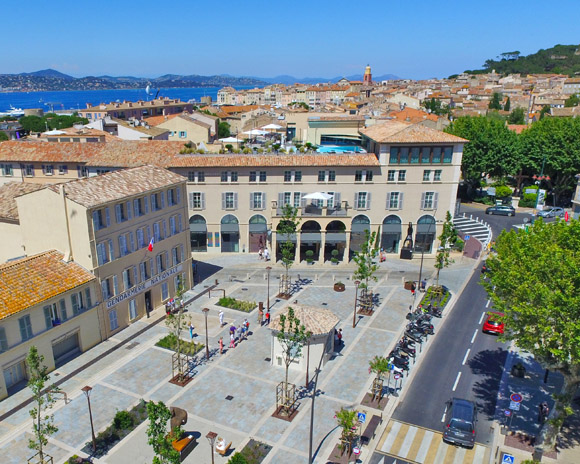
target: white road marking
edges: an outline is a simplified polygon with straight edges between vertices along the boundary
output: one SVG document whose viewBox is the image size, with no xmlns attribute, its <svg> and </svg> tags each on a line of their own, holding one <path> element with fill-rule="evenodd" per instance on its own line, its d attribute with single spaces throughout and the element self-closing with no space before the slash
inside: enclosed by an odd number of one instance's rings
<svg viewBox="0 0 580 464">
<path fill-rule="evenodd" d="M 471 344 L 473 344 L 478 332 L 477 328 L 474 332 L 474 333 L 471 340 Z"/>
<path fill-rule="evenodd" d="M 479 325 L 481 325 L 485 316 L 486 312 L 483 312 L 481 316 L 479 321 Z"/>
<path fill-rule="evenodd" d="M 466 365 L 465 364 L 468 358 L 470 351 L 470 349 L 467 349 L 465 356 L 463 360 L 462 365 Z"/>
<path fill-rule="evenodd" d="M 424 463 L 431 445 L 431 442 L 435 434 L 431 431 L 425 431 L 424 436 L 422 441 L 418 452 L 414 460 L 420 463 Z"/>
<path fill-rule="evenodd" d="M 452 389 L 452 391 L 455 391 L 459 381 L 462 373 L 460 372 L 459 372 L 456 379 Z"/>
<path fill-rule="evenodd" d="M 486 308 L 488 308 L 490 304 L 491 300 L 489 298 L 486 304 Z"/>
<path fill-rule="evenodd" d="M 446 408 L 442 416 L 441 420 L 442 424 L 445 420 L 446 414 L 447 409 Z"/>
</svg>

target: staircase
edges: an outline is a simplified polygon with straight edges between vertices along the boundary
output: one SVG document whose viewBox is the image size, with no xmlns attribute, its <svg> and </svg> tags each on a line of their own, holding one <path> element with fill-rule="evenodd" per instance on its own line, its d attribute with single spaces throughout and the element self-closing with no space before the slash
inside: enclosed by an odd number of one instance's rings
<svg viewBox="0 0 580 464">
<path fill-rule="evenodd" d="M 464 212 L 463 214 L 453 218 L 453 224 L 456 230 L 477 239 L 482 243 L 483 249 L 485 249 L 492 239 L 492 232 L 490 226 L 482 220 L 480 221 L 477 217 L 473 218 L 470 214 L 469 218 Z"/>
</svg>

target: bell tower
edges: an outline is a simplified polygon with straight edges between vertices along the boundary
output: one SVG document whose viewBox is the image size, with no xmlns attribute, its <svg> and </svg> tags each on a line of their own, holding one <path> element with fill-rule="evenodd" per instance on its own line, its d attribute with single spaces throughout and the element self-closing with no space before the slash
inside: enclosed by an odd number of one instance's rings
<svg viewBox="0 0 580 464">
<path fill-rule="evenodd" d="M 370 65 L 367 65 L 365 69 L 363 80 L 363 84 L 366 85 L 372 85 L 372 76 L 371 69 Z"/>
</svg>

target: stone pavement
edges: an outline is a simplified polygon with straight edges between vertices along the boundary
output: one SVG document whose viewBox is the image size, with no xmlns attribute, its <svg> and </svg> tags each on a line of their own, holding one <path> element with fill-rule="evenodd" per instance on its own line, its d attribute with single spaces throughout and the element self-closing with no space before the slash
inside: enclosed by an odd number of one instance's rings
<svg viewBox="0 0 580 464">
<path fill-rule="evenodd" d="M 85 455 L 80 451 L 90 439 L 90 425 L 86 400 L 80 389 L 85 385 L 92 385 L 91 402 L 96 433 L 110 424 L 116 411 L 132 407 L 142 398 L 184 408 L 189 416 L 186 430 L 198 438 L 198 444 L 184 463 L 211 463 L 210 447 L 204 435 L 213 430 L 232 443 L 232 448 L 239 451 L 251 437 L 273 446 L 264 463 L 303 463 L 307 461 L 311 401 L 309 397 L 302 398 L 298 414 L 292 423 L 270 417 L 275 410 L 275 386 L 283 379 L 284 369 L 270 364 L 271 334 L 267 327 L 256 327 L 257 309 L 250 314 L 224 308 L 226 322 L 240 323 L 246 316 L 250 322 L 250 336 L 237 347 L 220 356 L 217 350 L 219 337 L 228 338 L 228 325 L 220 329 L 216 304 L 220 292 L 212 292 L 211 298 L 204 294 L 186 307 L 196 328 L 196 341 L 205 342 L 203 307 L 209 308 L 208 322 L 209 344 L 212 353 L 209 361 L 205 361 L 205 350 L 197 355 L 194 380 L 183 388 L 167 383 L 171 376 L 170 352 L 154 345 L 168 330 L 163 323 L 157 324 L 105 358 L 98 360 L 98 356 L 164 316 L 162 308 L 153 312 L 151 319 L 143 319 L 53 372 L 50 378 L 54 381 L 81 366 L 87 366 L 60 386 L 68 395 L 69 403 L 59 400 L 54 410 L 55 422 L 60 431 L 50 439 L 47 450 L 59 464 L 73 454 Z M 317 462 L 325 462 L 337 442 L 339 433 L 334 417 L 335 411 L 343 407 L 357 407 L 370 389 L 372 377 L 368 372 L 368 361 L 374 356 L 388 353 L 406 322 L 405 315 L 412 300 L 409 292 L 403 289 L 403 280 L 418 280 L 419 260 L 405 261 L 394 259 L 380 264 L 377 283 L 372 285 L 380 300 L 374 316 L 359 318 L 356 328 L 351 328 L 355 291 L 351 276 L 355 266 L 295 266 L 290 270 L 293 280 L 299 274 L 304 284 L 289 302 L 276 299 L 279 277 L 284 271 L 281 266 L 269 263 L 273 268 L 270 277 L 270 299 L 273 315 L 297 299 L 299 303 L 331 309 L 340 319 L 339 327 L 343 328 L 345 347 L 324 366 L 319 377 L 314 420 L 314 448 Z M 248 254 L 229 256 L 204 256 L 205 262 L 198 265 L 198 274 L 203 280 L 187 293 L 188 297 L 199 295 L 217 281 L 230 297 L 266 302 L 267 282 L 266 263 Z M 31 424 L 26 406 L 0 423 L 0 452 L 3 464 L 23 463 L 32 453 L 25 447 Z M 146 421 L 96 463 L 150 463 L 154 454 L 146 442 Z M 456 263 L 441 272 L 441 281 L 455 293 L 463 286 L 475 262 L 456 256 Z M 26 389 L 0 402 L 0 416 L 30 396 Z M 433 276 L 433 260 L 425 259 L 422 275 Z M 346 292 L 333 292 L 332 283 L 338 279 L 346 284 Z M 304 375 L 291 374 L 291 381 L 299 386 L 305 383 Z M 215 463 L 225 463 L 228 458 L 215 455 Z M 368 457 L 369 449 L 365 447 L 361 459 Z"/>
</svg>

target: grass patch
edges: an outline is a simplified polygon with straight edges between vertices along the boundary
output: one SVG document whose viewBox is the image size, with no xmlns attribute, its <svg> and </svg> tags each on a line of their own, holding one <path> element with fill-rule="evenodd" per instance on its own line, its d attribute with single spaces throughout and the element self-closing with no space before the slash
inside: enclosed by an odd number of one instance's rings
<svg viewBox="0 0 580 464">
<path fill-rule="evenodd" d="M 256 306 L 255 302 L 239 300 L 231 297 L 221 297 L 217 303 L 218 306 L 220 306 L 245 312 L 248 313 L 252 311 Z"/>
<path fill-rule="evenodd" d="M 251 439 L 249 441 L 240 452 L 235 452 L 228 461 L 228 464 L 260 464 L 265 458 L 272 448 L 270 445 Z"/>
<path fill-rule="evenodd" d="M 191 341 L 186 341 L 182 339 L 181 342 L 181 352 L 193 356 L 204 348 L 204 344 Z M 177 337 L 173 334 L 168 334 L 157 342 L 156 345 L 157 346 L 174 351 L 176 351 L 177 347 Z"/>
</svg>

